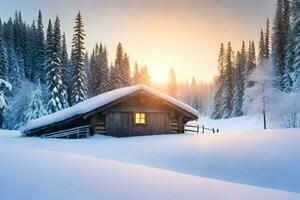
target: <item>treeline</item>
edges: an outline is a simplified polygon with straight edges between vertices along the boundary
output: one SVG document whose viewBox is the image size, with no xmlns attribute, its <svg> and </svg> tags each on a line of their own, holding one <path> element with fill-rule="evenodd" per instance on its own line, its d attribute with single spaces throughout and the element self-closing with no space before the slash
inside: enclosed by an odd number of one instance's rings
<svg viewBox="0 0 300 200">
<path fill-rule="evenodd" d="M 28 121 L 47 114 L 50 114 L 76 104 L 90 97 L 115 89 L 139 83 L 150 84 L 150 75 L 149 77 L 147 66 L 138 67 L 137 62 L 134 67 L 133 78 L 131 74 L 128 55 L 124 53 L 121 43 L 118 44 L 115 61 L 108 66 L 108 58 L 106 46 L 102 43 L 96 45 L 90 58 L 86 52 L 84 42 L 85 34 L 83 21 L 80 12 L 76 15 L 72 43 L 71 56 L 68 55 L 65 34 L 61 31 L 60 20 L 57 16 L 53 23 L 49 18 L 46 30 L 44 32 L 44 24 L 41 10 L 39 11 L 37 21 L 33 21 L 31 25 L 26 24 L 22 17 L 21 12 L 16 12 L 14 19 L 11 18 L 7 21 L 0 21 L 0 121 L 0 127 L 12 128 L 16 129 L 24 127 Z"/>
<path fill-rule="evenodd" d="M 255 54 L 255 46 L 254 42 L 249 42 L 248 48 L 246 48 L 244 41 L 240 50 L 235 54 L 231 48 L 230 42 L 227 46 L 226 50 L 222 43 L 219 54 L 219 74 L 216 80 L 214 96 L 214 104 L 211 117 L 215 119 L 234 117 L 245 115 L 253 109 L 263 114 L 265 119 L 267 113 L 275 112 L 280 113 L 279 109 L 284 107 L 285 112 L 293 112 L 293 126 L 296 126 L 297 108 L 294 103 L 290 103 L 293 108 L 282 106 L 283 102 L 277 101 L 275 99 L 286 97 L 284 101 L 291 100 L 291 92 L 296 98 L 300 88 L 300 2 L 296 0 L 277 0 L 276 11 L 271 34 L 269 19 L 267 20 L 266 27 L 261 30 L 257 57 Z"/>
</svg>

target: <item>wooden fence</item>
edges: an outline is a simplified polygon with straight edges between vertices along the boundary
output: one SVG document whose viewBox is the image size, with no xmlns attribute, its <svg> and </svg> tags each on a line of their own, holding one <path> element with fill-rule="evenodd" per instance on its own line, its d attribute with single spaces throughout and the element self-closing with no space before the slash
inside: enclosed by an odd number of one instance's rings
<svg viewBox="0 0 300 200">
<path fill-rule="evenodd" d="M 185 134 L 187 132 L 197 133 L 201 133 L 203 134 L 206 132 L 204 131 L 209 131 L 213 133 L 219 133 L 219 129 L 212 128 L 208 128 L 203 125 L 185 125 L 184 130 Z"/>
<path fill-rule="evenodd" d="M 82 126 L 74 128 L 64 130 L 41 135 L 41 138 L 67 138 L 65 139 L 74 138 L 81 138 L 85 137 L 85 138 L 90 136 L 90 125 L 85 125 L 87 126 Z"/>
</svg>

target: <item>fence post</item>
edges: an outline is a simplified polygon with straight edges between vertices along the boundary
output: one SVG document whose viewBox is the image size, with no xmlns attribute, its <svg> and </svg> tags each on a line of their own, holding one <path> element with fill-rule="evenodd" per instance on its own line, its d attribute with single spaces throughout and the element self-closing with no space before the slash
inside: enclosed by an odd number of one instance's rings
<svg viewBox="0 0 300 200">
<path fill-rule="evenodd" d="M 204 125 L 202 125 L 202 132 L 204 135 Z"/>
<path fill-rule="evenodd" d="M 197 133 L 199 133 L 199 125 L 197 125 Z"/>
</svg>

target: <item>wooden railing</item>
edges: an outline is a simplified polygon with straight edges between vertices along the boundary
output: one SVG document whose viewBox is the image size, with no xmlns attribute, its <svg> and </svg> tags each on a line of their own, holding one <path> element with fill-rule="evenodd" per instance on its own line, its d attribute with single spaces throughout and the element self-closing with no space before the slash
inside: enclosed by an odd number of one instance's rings
<svg viewBox="0 0 300 200">
<path fill-rule="evenodd" d="M 205 130 L 210 131 L 213 133 L 219 133 L 219 129 L 212 128 L 208 128 L 203 125 L 185 125 L 184 130 L 185 134 L 187 132 L 197 133 L 201 133 L 204 134 L 205 132 Z"/>
<path fill-rule="evenodd" d="M 65 138 L 67 139 L 72 138 L 76 138 L 89 137 L 90 135 L 90 125 L 85 125 L 87 126 L 82 126 L 74 128 L 64 130 L 41 135 L 41 138 Z"/>
</svg>

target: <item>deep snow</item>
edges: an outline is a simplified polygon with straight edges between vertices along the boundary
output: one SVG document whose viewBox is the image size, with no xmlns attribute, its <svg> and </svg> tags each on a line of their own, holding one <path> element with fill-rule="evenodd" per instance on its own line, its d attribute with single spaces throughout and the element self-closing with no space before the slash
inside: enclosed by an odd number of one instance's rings
<svg viewBox="0 0 300 200">
<path fill-rule="evenodd" d="M 124 138 L 120 139 L 102 136 L 97 136 L 89 139 L 69 140 L 10 137 L 0 137 L 0 157 L 1 161 L 0 172 L 0 185 L 6 185 L 0 194 L 17 198 L 19 193 L 25 193 L 29 199 L 39 199 L 44 192 L 49 195 L 49 200 L 61 195 L 67 199 L 78 198 L 85 196 L 89 199 L 95 199 L 99 196 L 103 199 L 244 199 L 300 199 L 300 194 L 294 194 L 278 191 L 283 190 L 290 192 L 300 193 L 300 153 L 300 129 L 290 129 L 288 130 L 254 131 L 246 131 L 242 133 L 170 135 Z"/>
</svg>

